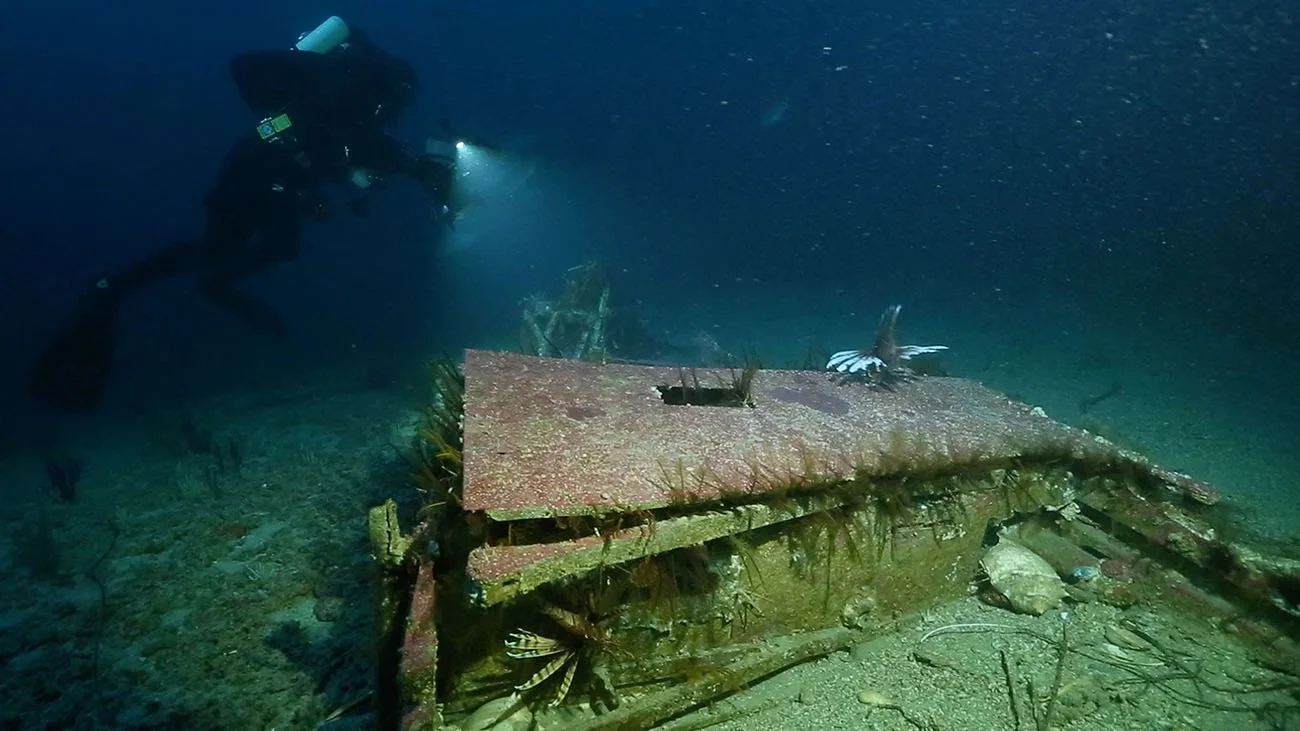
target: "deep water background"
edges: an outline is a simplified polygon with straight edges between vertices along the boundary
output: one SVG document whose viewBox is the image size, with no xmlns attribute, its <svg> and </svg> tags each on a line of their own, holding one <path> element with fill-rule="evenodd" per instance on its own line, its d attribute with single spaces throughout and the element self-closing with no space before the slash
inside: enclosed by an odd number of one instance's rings
<svg viewBox="0 0 1300 731">
<path fill-rule="evenodd" d="M 21 393 L 22 370 L 89 280 L 200 230 L 202 197 L 226 148 L 253 123 L 226 72 L 227 58 L 241 50 L 286 46 L 328 14 L 339 14 L 418 67 L 424 88 L 399 132 L 415 146 L 442 118 L 494 140 L 537 170 L 509 205 L 483 206 L 476 243 L 454 251 L 430 222 L 413 187 L 396 184 L 367 217 L 309 224 L 300 260 L 254 278 L 248 288 L 281 307 L 296 331 L 290 342 L 272 342 L 248 333 L 177 281 L 140 295 L 126 313 L 118 376 L 103 412 L 109 416 L 211 391 L 288 383 L 316 368 L 444 351 L 512 327 L 524 294 L 555 289 L 565 269 L 597 255 L 648 308 L 695 296 L 742 302 L 860 301 L 867 312 L 923 295 L 930 309 L 978 310 L 1040 329 L 1036 303 L 1128 313 L 1132 321 L 1221 334 L 1220 345 L 1274 365 L 1262 371 L 1289 380 L 1300 330 L 1295 244 L 1300 238 L 1300 35 L 1297 13 L 1285 2 L 970 2 L 651 2 L 210 2 L 39 3 L 9 2 L 0 32 L 0 98 L 5 100 L 0 285 L 0 408 L 4 440 L 20 447 L 55 422 Z M 775 125 L 760 121 L 782 99 L 789 108 Z"/>
</svg>

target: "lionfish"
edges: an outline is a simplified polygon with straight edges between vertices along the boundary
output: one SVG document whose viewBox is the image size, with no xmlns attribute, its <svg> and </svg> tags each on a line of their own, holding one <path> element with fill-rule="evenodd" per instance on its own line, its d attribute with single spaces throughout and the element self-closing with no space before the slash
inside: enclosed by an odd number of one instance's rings
<svg viewBox="0 0 1300 731">
<path fill-rule="evenodd" d="M 947 350 L 949 346 L 939 345 L 899 345 L 896 339 L 897 322 L 902 305 L 892 305 L 881 316 L 873 346 L 869 349 L 845 350 L 834 353 L 827 362 L 826 369 L 848 374 L 864 373 L 869 376 L 877 375 L 906 374 L 907 370 L 902 363 L 916 356 Z"/>
</svg>

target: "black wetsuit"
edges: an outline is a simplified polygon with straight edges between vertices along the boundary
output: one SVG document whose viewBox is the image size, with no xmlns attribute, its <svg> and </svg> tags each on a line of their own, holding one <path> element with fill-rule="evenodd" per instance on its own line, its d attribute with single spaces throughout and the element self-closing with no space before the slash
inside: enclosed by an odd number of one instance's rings
<svg viewBox="0 0 1300 731">
<path fill-rule="evenodd" d="M 422 157 L 411 156 L 382 128 L 408 104 L 416 82 L 410 67 L 373 46 L 361 45 L 326 55 L 289 50 L 246 53 L 231 60 L 232 73 L 246 101 L 262 119 L 286 113 L 293 125 L 283 133 L 265 140 L 253 129 L 227 154 L 215 184 L 203 200 L 208 214 L 199 240 L 175 243 L 151 258 L 123 272 L 100 280 L 96 296 L 120 297 L 158 279 L 182 274 L 197 275 L 202 292 L 259 330 L 279 334 L 285 328 L 273 312 L 238 293 L 231 285 L 249 274 L 297 256 L 301 222 L 305 215 L 324 216 L 326 206 L 316 190 L 324 183 L 346 184 L 358 168 L 383 175 L 398 174 L 417 178 L 443 205 L 451 182 L 450 167 Z"/>
<path fill-rule="evenodd" d="M 252 52 L 233 58 L 230 68 L 244 98 L 260 120 L 278 117 L 291 122 L 287 129 L 265 138 L 255 127 L 228 152 L 215 183 L 205 197 L 206 221 L 197 240 L 178 242 L 120 273 L 102 277 L 83 295 L 76 317 L 61 329 L 33 366 L 28 390 L 39 399 L 64 411 L 86 411 L 95 406 L 111 371 L 118 305 L 124 297 L 159 279 L 180 275 L 195 276 L 203 294 L 261 332 L 283 335 L 286 326 L 272 309 L 240 293 L 233 285 L 244 276 L 297 256 L 303 216 L 322 215 L 326 205 L 317 191 L 324 183 L 348 184 L 354 172 L 408 176 L 420 182 L 438 210 L 446 210 L 454 173 L 451 160 L 411 155 L 383 129 L 410 103 L 417 83 L 409 65 L 360 39 L 346 48 L 325 55 L 293 50 Z"/>
</svg>

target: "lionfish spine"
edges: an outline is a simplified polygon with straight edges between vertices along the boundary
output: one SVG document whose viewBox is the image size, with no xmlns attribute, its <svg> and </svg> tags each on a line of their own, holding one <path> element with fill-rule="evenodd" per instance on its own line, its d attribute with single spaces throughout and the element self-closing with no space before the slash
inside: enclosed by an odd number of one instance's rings
<svg viewBox="0 0 1300 731">
<path fill-rule="evenodd" d="M 515 630 L 509 634 L 505 641 L 506 653 L 511 658 L 532 658 L 543 657 L 563 652 L 568 649 L 559 641 L 524 630 Z"/>
<path fill-rule="evenodd" d="M 567 651 L 562 654 L 555 657 L 533 675 L 521 685 L 515 686 L 515 690 L 519 692 L 525 692 L 535 687 L 556 673 L 567 663 L 575 657 L 573 651 Z M 576 662 L 572 663 L 576 666 Z"/>
</svg>

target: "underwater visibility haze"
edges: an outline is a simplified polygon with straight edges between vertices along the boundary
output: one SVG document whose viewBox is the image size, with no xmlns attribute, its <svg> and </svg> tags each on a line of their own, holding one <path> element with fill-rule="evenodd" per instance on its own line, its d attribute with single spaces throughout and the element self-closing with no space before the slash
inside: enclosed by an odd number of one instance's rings
<svg viewBox="0 0 1300 731">
<path fill-rule="evenodd" d="M 1300 13 L 1282 0 L 1016 4 L 1005 0 L 21 4 L 1 24 L 0 727 L 13 729 L 459 728 L 1300 728 Z M 685 686 L 732 662 L 735 711 L 628 690 L 620 666 L 653 624 L 618 614 L 642 600 L 716 632 L 680 641 L 694 648 L 690 668 L 664 665 L 664 686 Z M 974 541 L 967 551 L 884 550 L 883 528 L 862 528 L 863 489 L 893 525 L 928 503 L 1018 484 L 1034 509 L 1008 499 L 986 526 L 964 523 L 942 539 Z M 605 543 L 636 526 L 664 543 L 664 559 L 495 585 L 486 558 L 526 546 Z M 803 591 L 840 604 L 831 613 L 839 630 L 867 634 L 788 652 L 794 663 L 702 656 L 738 641 L 831 630 L 811 619 L 793 619 Z M 1168 487 L 1167 500 L 1192 517 L 1120 533 L 1108 521 L 1130 504 L 1088 499 L 1089 489 Z M 921 593 L 866 597 L 835 561 L 891 555 Z M 1269 631 L 1223 627 L 1159 609 L 1163 598 L 1212 595 Z M 1002 573 L 1046 566 L 1050 610 L 1026 611 Z M 648 464 L 664 494 L 639 501 L 589 475 L 631 475 Z M 763 531 L 694 533 L 709 515 L 699 506 L 765 517 Z M 1150 577 L 1151 561 L 1192 578 L 1146 594 L 1118 586 Z M 1057 561 L 1029 528 L 1045 523 L 1085 549 Z M 619 399 L 693 410 L 676 432 Z M 773 477 L 773 444 L 795 439 L 798 480 Z M 742 454 L 751 478 L 742 491 L 723 476 L 719 454 Z M 1256 554 L 1277 555 L 1249 582 L 1224 566 Z M 1079 520 L 1121 537 L 1097 544 L 1068 529 Z M 1187 646 L 1241 664 L 1203 672 Z M 1173 523 L 1223 550 L 1167 539 Z M 1235 637 L 1264 638 L 1265 651 L 1229 648 Z M 420 610 L 443 641 L 422 641 Z"/>
</svg>

